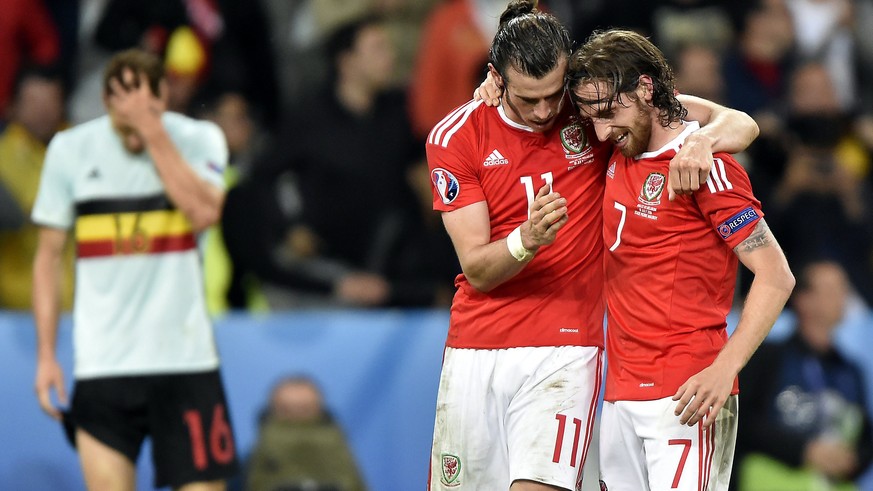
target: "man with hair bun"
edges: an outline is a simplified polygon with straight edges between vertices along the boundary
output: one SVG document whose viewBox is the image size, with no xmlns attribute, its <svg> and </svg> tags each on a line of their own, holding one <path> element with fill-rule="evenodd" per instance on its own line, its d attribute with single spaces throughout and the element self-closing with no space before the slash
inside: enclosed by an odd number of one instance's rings
<svg viewBox="0 0 873 491">
<path fill-rule="evenodd" d="M 426 145 L 435 205 L 453 242 L 463 273 L 457 277 L 438 395 L 428 490 L 483 490 L 546 491 L 579 489 L 595 420 L 603 368 L 603 251 L 601 205 L 610 146 L 600 142 L 566 96 L 565 76 L 572 47 L 568 32 L 554 16 L 537 10 L 533 1 L 513 1 L 504 12 L 489 54 L 489 75 L 505 92 L 496 108 L 474 99 L 451 112 L 429 133 Z M 691 104 L 694 117 L 709 124 L 677 157 L 686 173 L 677 190 L 709 172 L 714 141 L 720 149 L 739 151 L 756 136 L 757 127 L 746 116 L 696 98 Z"/>
</svg>

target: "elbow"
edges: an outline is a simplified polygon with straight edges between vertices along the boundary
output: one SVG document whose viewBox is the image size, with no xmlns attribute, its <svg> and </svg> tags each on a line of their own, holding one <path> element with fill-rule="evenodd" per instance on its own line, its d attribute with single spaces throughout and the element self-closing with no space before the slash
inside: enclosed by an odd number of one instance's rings
<svg viewBox="0 0 873 491">
<path fill-rule="evenodd" d="M 496 283 L 489 281 L 486 278 L 478 277 L 475 275 L 471 275 L 465 272 L 465 276 L 468 281 L 472 287 L 481 293 L 488 293 L 498 285 Z"/>
<path fill-rule="evenodd" d="M 757 139 L 760 134 L 760 128 L 755 120 L 750 115 L 746 114 L 749 122 L 751 133 L 750 135 L 751 137 L 748 143 L 749 145 L 756 139 Z"/>
<path fill-rule="evenodd" d="M 193 206 L 183 212 L 190 222 L 195 233 L 199 233 L 220 222 L 222 215 L 224 203 L 224 193 L 209 196 L 208 199 L 202 200 Z"/>
<path fill-rule="evenodd" d="M 793 274 L 787 264 L 779 268 L 779 272 L 776 278 L 778 288 L 783 291 L 786 299 L 790 296 L 793 291 L 796 284 L 796 280 Z"/>
<path fill-rule="evenodd" d="M 793 292 L 794 288 L 796 285 L 796 280 L 794 276 L 790 270 L 787 270 L 785 281 L 785 286 L 786 290 L 789 295 Z"/>
<path fill-rule="evenodd" d="M 201 232 L 218 223 L 221 217 L 221 208 L 217 207 L 210 207 L 193 211 L 186 214 L 191 224 L 192 229 L 196 233 Z"/>
<path fill-rule="evenodd" d="M 488 274 L 486 268 L 476 267 L 465 267 L 462 263 L 462 271 L 469 284 L 476 290 L 481 293 L 489 293 L 501 283 L 499 280 Z"/>
</svg>

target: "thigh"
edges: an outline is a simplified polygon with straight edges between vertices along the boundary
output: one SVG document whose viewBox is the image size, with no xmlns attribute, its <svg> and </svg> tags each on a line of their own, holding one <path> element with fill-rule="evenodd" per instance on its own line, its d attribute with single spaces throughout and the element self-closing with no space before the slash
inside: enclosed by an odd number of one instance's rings
<svg viewBox="0 0 873 491">
<path fill-rule="evenodd" d="M 495 393 L 492 382 L 495 377 L 495 369 L 498 350 L 483 350 L 446 348 L 443 361 L 437 403 L 431 461 L 429 490 L 471 490 L 484 489 L 507 490 L 509 486 L 505 431 L 503 425 L 507 401 L 505 397 Z"/>
<path fill-rule="evenodd" d="M 582 471 L 593 433 L 602 372 L 602 349 L 595 347 L 564 346 L 558 347 L 518 348 L 506 350 L 499 374 L 510 373 L 503 379 L 510 380 L 517 379 L 523 382 L 519 388 L 506 388 L 508 393 L 512 393 L 505 419 L 509 457 L 509 472 L 511 481 L 527 480 L 567 489 L 575 489 L 582 479 Z"/>
<path fill-rule="evenodd" d="M 102 378 L 79 380 L 75 384 L 69 416 L 69 423 L 76 437 L 73 442 L 78 448 L 78 433 L 74 430 L 83 430 L 95 440 L 118 452 L 130 461 L 132 465 L 136 462 L 143 442 L 148 433 L 147 415 L 148 381 L 146 377 L 108 377 Z"/>
<path fill-rule="evenodd" d="M 599 450 L 600 477 L 608 491 L 646 491 L 648 487 L 648 475 L 646 467 L 645 453 L 642 439 L 637 433 L 633 414 L 627 406 L 628 402 L 624 401 L 613 402 L 604 402 L 600 422 Z"/>
<path fill-rule="evenodd" d="M 121 453 L 98 440 L 82 429 L 76 431 L 75 438 L 83 474 L 88 490 L 135 491 L 135 464 Z"/>
<path fill-rule="evenodd" d="M 155 467 L 155 483 L 157 487 L 170 486 L 177 488 L 186 484 L 226 479 L 236 474 L 238 465 L 234 438 L 220 374 L 216 371 L 168 375 L 155 377 L 150 394 L 149 418 Z"/>
<path fill-rule="evenodd" d="M 678 417 L 673 414 L 676 402 L 669 398 L 637 404 L 644 410 L 639 415 L 638 432 L 644 436 L 650 491 L 700 491 L 727 491 L 731 469 L 736 438 L 738 397 L 731 395 L 713 425 L 706 429 L 699 423 L 691 427 L 679 424 Z"/>
</svg>

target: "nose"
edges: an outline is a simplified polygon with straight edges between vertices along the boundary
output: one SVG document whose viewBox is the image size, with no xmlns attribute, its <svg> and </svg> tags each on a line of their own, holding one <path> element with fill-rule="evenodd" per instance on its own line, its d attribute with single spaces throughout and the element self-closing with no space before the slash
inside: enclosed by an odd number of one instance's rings
<svg viewBox="0 0 873 491">
<path fill-rule="evenodd" d="M 538 103 L 534 108 L 534 116 L 537 120 L 542 121 L 548 120 L 552 115 L 552 108 L 548 102 L 544 100 Z"/>
<path fill-rule="evenodd" d="M 593 119 L 592 120 L 598 140 L 602 142 L 607 140 L 611 132 L 610 126 L 608 122 L 604 120 Z"/>
</svg>

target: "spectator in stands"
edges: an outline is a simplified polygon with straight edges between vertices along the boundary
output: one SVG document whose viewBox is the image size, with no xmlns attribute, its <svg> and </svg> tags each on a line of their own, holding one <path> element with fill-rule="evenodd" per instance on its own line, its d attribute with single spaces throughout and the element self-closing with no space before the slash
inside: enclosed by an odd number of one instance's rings
<svg viewBox="0 0 873 491">
<path fill-rule="evenodd" d="M 818 60 L 826 67 L 836 91 L 840 107 L 845 110 L 851 109 L 858 101 L 858 92 L 856 88 L 856 71 L 854 67 L 857 57 L 855 42 L 852 34 L 854 17 L 853 0 L 786 0 L 785 4 L 790 13 L 796 35 L 796 54 L 801 61 Z"/>
<path fill-rule="evenodd" d="M 250 103 L 241 92 L 228 91 L 206 97 L 197 105 L 203 111 L 198 115 L 217 124 L 224 134 L 228 144 L 229 158 L 228 165 L 224 172 L 225 182 L 228 189 L 233 188 L 249 171 L 254 161 L 262 154 L 269 142 L 269 137 L 253 111 Z M 216 224 L 205 233 L 204 267 L 207 306 L 211 315 L 221 315 L 231 307 L 262 310 L 267 306 L 255 285 L 245 281 L 238 268 L 235 269 L 224 240 L 221 224 Z M 252 237 L 246 236 L 241 240 L 248 240 Z"/>
<path fill-rule="evenodd" d="M 677 89 L 682 93 L 697 96 L 721 104 L 725 104 L 725 84 L 721 69 L 721 56 L 717 50 L 705 45 L 687 44 L 678 48 L 675 65 L 676 71 Z"/>
<path fill-rule="evenodd" d="M 365 491 L 366 487 L 352 452 L 341 429 L 333 419 L 315 382 L 308 377 L 292 376 L 280 380 L 271 391 L 269 403 L 261 419 L 258 439 L 248 462 L 246 477 L 246 491 Z"/>
<path fill-rule="evenodd" d="M 424 166 L 422 144 L 410 134 L 404 94 L 389 89 L 394 57 L 393 51 L 380 18 L 366 17 L 339 28 L 328 41 L 327 50 L 332 61 L 332 82 L 294 111 L 271 156 L 254 167 L 252 179 L 229 196 L 225 209 L 225 233 L 229 248 L 233 248 L 229 222 L 236 217 L 245 237 L 258 236 L 252 227 L 274 236 L 268 240 L 242 242 L 234 263 L 252 265 L 257 274 L 275 276 L 281 272 L 262 266 L 271 254 L 262 254 L 278 245 L 293 273 L 282 278 L 267 278 L 282 286 L 271 299 L 271 305 L 281 305 L 288 299 L 294 304 L 317 302 L 336 302 L 376 306 L 430 306 L 445 296 L 458 269 L 449 241 L 439 227 L 428 227 L 408 176 L 419 175 Z M 285 211 L 275 204 L 276 184 L 280 175 L 292 176 L 289 196 L 298 193 L 300 200 L 287 200 L 297 206 Z M 434 246 L 422 237 L 436 237 L 435 251 L 424 250 L 421 245 Z M 259 221 L 275 224 L 261 227 L 251 221 L 257 215 Z M 237 198 L 247 192 L 250 199 Z"/>
<path fill-rule="evenodd" d="M 196 87 L 187 87 L 188 91 L 240 89 L 263 114 L 265 122 L 271 129 L 278 117 L 278 91 L 269 25 L 261 0 L 153 0 L 146 2 L 135 0 L 109 0 L 94 34 L 98 45 L 112 51 L 138 46 L 156 54 L 165 55 L 172 42 L 179 43 L 187 63 L 171 63 L 168 67 L 168 82 L 185 85 L 195 82 Z M 177 103 L 173 109 L 183 108 Z"/>
<path fill-rule="evenodd" d="M 14 199 L 14 207 L 20 211 L 23 217 L 18 226 L 0 232 L 0 309 L 16 309 L 27 310 L 31 309 L 32 266 L 38 240 L 38 228 L 25 218 L 30 215 L 36 197 L 48 143 L 57 131 L 65 127 L 64 106 L 64 90 L 59 74 L 50 69 L 33 67 L 24 69 L 20 72 L 13 91 L 13 99 L 9 109 L 10 119 L 8 124 L 0 135 L 0 183 Z M 62 309 L 69 310 L 72 306 L 73 278 L 73 246 L 68 244 L 63 254 Z"/>
<path fill-rule="evenodd" d="M 452 109 L 468 101 L 484 74 L 491 41 L 497 30 L 499 15 L 506 6 L 507 1 L 491 0 L 449 0 L 435 7 L 425 24 L 410 85 L 410 108 L 413 127 L 417 137 L 424 138 L 433 127 L 438 122 Z"/>
<path fill-rule="evenodd" d="M 395 71 L 392 78 L 397 85 L 406 85 L 415 59 L 423 22 L 433 7 L 443 0 L 264 0 L 272 26 L 273 44 L 276 54 L 283 110 L 300 104 L 300 100 L 326 81 L 328 61 L 321 48 L 322 43 L 334 30 L 351 21 L 366 15 L 379 15 L 384 17 L 387 29 L 397 52 Z"/>
<path fill-rule="evenodd" d="M 725 55 L 723 71 L 726 84 L 728 105 L 751 115 L 756 119 L 763 135 L 773 131 L 774 127 L 773 104 L 784 95 L 789 63 L 791 59 L 794 40 L 794 34 L 791 16 L 782 1 L 752 0 L 753 5 L 748 9 L 740 22 L 739 31 L 733 46 Z"/>
<path fill-rule="evenodd" d="M 777 139 L 785 145 L 785 174 L 775 187 L 771 207 L 771 227 L 780 237 L 786 254 L 791 262 L 804 262 L 816 257 L 824 256 L 832 258 L 846 269 L 855 288 L 869 305 L 873 304 L 873 266 L 870 261 L 873 250 L 873 219 L 868 202 L 869 190 L 867 179 L 870 156 L 851 132 L 850 116 L 841 110 L 829 73 L 821 63 L 808 63 L 800 66 L 791 74 L 785 134 Z M 778 160 L 759 162 L 759 167 L 778 166 Z"/>
<path fill-rule="evenodd" d="M 797 318 L 795 332 L 787 341 L 763 344 L 740 375 L 745 411 L 753 416 L 739 430 L 736 480 L 741 491 L 778 490 L 800 491 L 818 489 L 847 490 L 858 489 L 850 482 L 873 461 L 873 441 L 862 371 L 834 346 L 835 329 L 844 317 L 850 287 L 846 273 L 840 265 L 832 261 L 816 260 L 801 268 L 791 305 Z"/>
<path fill-rule="evenodd" d="M 60 54 L 60 49 L 57 29 L 42 0 L 0 0 L 0 63 L 0 123 L 7 118 L 6 111 L 12 96 L 13 88 L 18 72 L 22 66 L 31 64 L 50 65 L 57 62 Z"/>
</svg>

